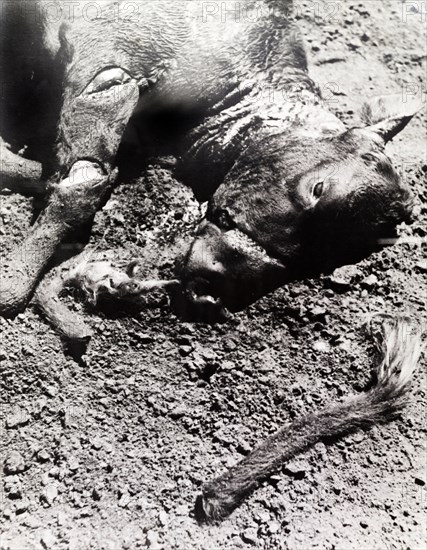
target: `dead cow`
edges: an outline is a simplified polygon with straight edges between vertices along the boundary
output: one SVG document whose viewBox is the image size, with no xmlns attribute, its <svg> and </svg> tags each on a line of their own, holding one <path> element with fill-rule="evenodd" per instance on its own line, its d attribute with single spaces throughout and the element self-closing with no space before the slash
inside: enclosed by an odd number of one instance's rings
<svg viewBox="0 0 427 550">
<path fill-rule="evenodd" d="M 47 206 L 18 252 L 3 262 L 0 296 L 0 312 L 10 315 L 24 307 L 58 243 L 77 227 L 91 219 L 111 184 L 113 167 L 119 166 L 122 179 L 131 172 L 132 163 L 168 155 L 179 157 L 175 173 L 201 200 L 210 199 L 208 213 L 179 272 L 189 303 L 206 307 L 219 299 L 231 309 L 238 310 L 273 288 L 303 274 L 327 269 L 370 252 L 382 238 L 391 236 L 396 225 L 410 216 L 411 195 L 400 181 L 384 151 L 384 146 L 410 119 L 420 105 L 379 100 L 365 107 L 362 127 L 348 129 L 327 109 L 307 71 L 307 63 L 299 33 L 290 17 L 292 1 L 263 0 L 246 2 L 243 15 L 232 17 L 208 2 L 162 1 L 80 3 L 72 9 L 59 2 L 23 1 L 2 4 L 2 55 L 0 66 L 3 87 L 1 127 L 2 184 L 9 189 L 28 192 L 43 191 L 47 180 L 53 188 Z M 26 159 L 14 153 L 26 145 Z M 28 260 L 27 250 L 39 251 Z"/>
<path fill-rule="evenodd" d="M 9 316 L 24 308 L 58 244 L 77 228 L 91 220 L 117 177 L 123 181 L 154 158 L 176 157 L 175 174 L 201 201 L 209 200 L 208 211 L 186 256 L 178 264 L 183 304 L 198 314 L 226 308 L 237 311 L 266 293 L 294 278 L 323 271 L 365 256 L 394 234 L 396 225 L 410 217 L 412 203 L 410 191 L 401 182 L 385 152 L 385 145 L 408 123 L 420 105 L 381 98 L 364 106 L 360 127 L 348 128 L 327 109 L 314 82 L 309 78 L 302 40 L 291 18 L 292 2 L 281 0 L 249 0 L 244 3 L 245 13 L 238 17 L 222 13 L 217 4 L 199 1 L 79 2 L 77 8 L 57 1 L 7 2 L 3 7 L 1 76 L 4 87 L 1 124 L 2 184 L 12 190 L 36 194 L 50 188 L 47 205 L 19 249 L 2 263 L 0 311 Z M 363 417 L 347 414 L 350 409 L 337 409 L 338 418 L 346 418 L 346 429 L 365 423 L 370 415 L 376 421 L 400 403 L 416 360 L 415 342 L 408 339 L 404 350 L 397 343 L 399 329 L 393 326 L 385 340 L 392 341 L 392 358 L 388 350 L 378 388 L 356 403 Z M 203 509 L 208 517 L 222 515 L 288 456 L 274 440 L 226 478 L 206 488 Z M 315 441 L 306 420 L 287 435 L 304 441 L 289 448 L 296 453 Z M 343 433 L 343 422 L 327 422 L 321 413 L 310 420 L 322 436 Z M 274 455 L 254 475 L 251 460 L 257 461 L 265 451 Z M 401 379 L 402 360 L 392 360 L 395 356 L 407 358 Z M 26 145 L 25 158 L 16 153 Z M 29 257 L 26 250 L 39 251 Z"/>
</svg>

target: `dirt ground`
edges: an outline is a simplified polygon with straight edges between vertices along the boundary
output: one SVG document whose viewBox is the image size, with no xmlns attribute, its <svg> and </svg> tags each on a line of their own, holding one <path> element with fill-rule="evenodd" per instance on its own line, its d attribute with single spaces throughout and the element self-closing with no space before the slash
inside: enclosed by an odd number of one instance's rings
<svg viewBox="0 0 427 550">
<path fill-rule="evenodd" d="M 153 296 L 139 312 L 111 308 L 85 311 L 85 319 L 95 332 L 86 354 L 78 363 L 65 353 L 62 341 L 31 306 L 13 320 L 1 320 L 1 351 L 2 549 L 135 549 L 223 550 L 250 547 L 264 549 L 401 549 L 420 550 L 426 548 L 426 375 L 424 359 L 416 375 L 408 408 L 396 422 L 347 437 L 332 445 L 319 444 L 284 467 L 219 526 L 199 526 L 194 518 L 193 507 L 201 485 L 237 461 L 267 435 L 286 422 L 351 393 L 363 391 L 372 377 L 373 349 L 360 327 L 370 312 L 409 312 L 427 327 L 426 301 L 427 165 L 426 114 L 424 110 L 389 146 L 389 155 L 418 198 L 416 223 L 402 227 L 399 243 L 335 275 L 288 285 L 223 324 L 213 326 L 182 323 L 172 314 L 165 296 Z M 357 108 L 370 95 L 426 91 L 426 2 L 361 1 L 300 3 L 298 16 L 306 39 L 312 77 L 319 83 L 334 110 L 347 124 L 357 123 Z M 117 191 L 96 219 L 90 243 L 98 245 L 97 253 L 112 249 L 116 261 L 140 257 L 147 275 L 170 274 L 174 256 L 191 234 L 200 210 L 188 191 L 172 180 L 166 171 L 153 168 L 147 176 Z M 5 252 L 21 238 L 31 221 L 32 200 L 17 196 L 2 196 L 0 235 Z M 70 306 L 82 311 L 82 303 L 69 297 Z"/>
</svg>

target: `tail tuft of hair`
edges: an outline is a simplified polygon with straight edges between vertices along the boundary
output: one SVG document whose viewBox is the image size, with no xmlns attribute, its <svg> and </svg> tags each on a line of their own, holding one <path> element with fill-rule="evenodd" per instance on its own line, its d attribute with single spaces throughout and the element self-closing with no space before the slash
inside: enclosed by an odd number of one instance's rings
<svg viewBox="0 0 427 550">
<path fill-rule="evenodd" d="M 412 377 L 423 349 L 421 325 L 408 316 L 400 315 L 375 314 L 367 321 L 367 328 L 376 346 L 380 356 L 380 361 L 377 371 L 377 383 L 371 391 L 377 397 L 376 401 L 390 410 L 381 412 L 384 414 L 396 412 L 405 405 L 405 397 L 411 386 Z"/>
</svg>

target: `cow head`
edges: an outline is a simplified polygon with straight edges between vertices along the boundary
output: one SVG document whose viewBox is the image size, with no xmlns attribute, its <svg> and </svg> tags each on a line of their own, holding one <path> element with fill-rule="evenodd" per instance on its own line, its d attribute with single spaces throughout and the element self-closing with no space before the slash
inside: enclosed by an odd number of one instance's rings
<svg viewBox="0 0 427 550">
<path fill-rule="evenodd" d="M 232 311 L 240 310 L 265 294 L 290 280 L 329 271 L 343 264 L 356 261 L 378 248 L 395 235 L 396 225 L 411 218 L 412 200 L 410 190 L 401 181 L 385 152 L 385 145 L 405 126 L 420 107 L 418 103 L 403 103 L 394 97 L 379 99 L 364 107 L 365 126 L 345 130 L 333 135 L 327 134 L 310 137 L 297 130 L 272 136 L 257 136 L 244 151 L 210 201 L 207 213 L 189 250 L 178 268 L 189 303 L 197 309 L 218 309 L 223 305 Z"/>
</svg>

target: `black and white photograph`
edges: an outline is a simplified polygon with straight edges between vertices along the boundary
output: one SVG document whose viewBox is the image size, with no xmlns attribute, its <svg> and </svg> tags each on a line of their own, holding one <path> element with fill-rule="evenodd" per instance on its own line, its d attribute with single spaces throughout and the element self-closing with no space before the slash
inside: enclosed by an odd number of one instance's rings
<svg viewBox="0 0 427 550">
<path fill-rule="evenodd" d="M 0 550 L 427 550 L 427 1 L 413 0 L 0 0 Z"/>
</svg>

